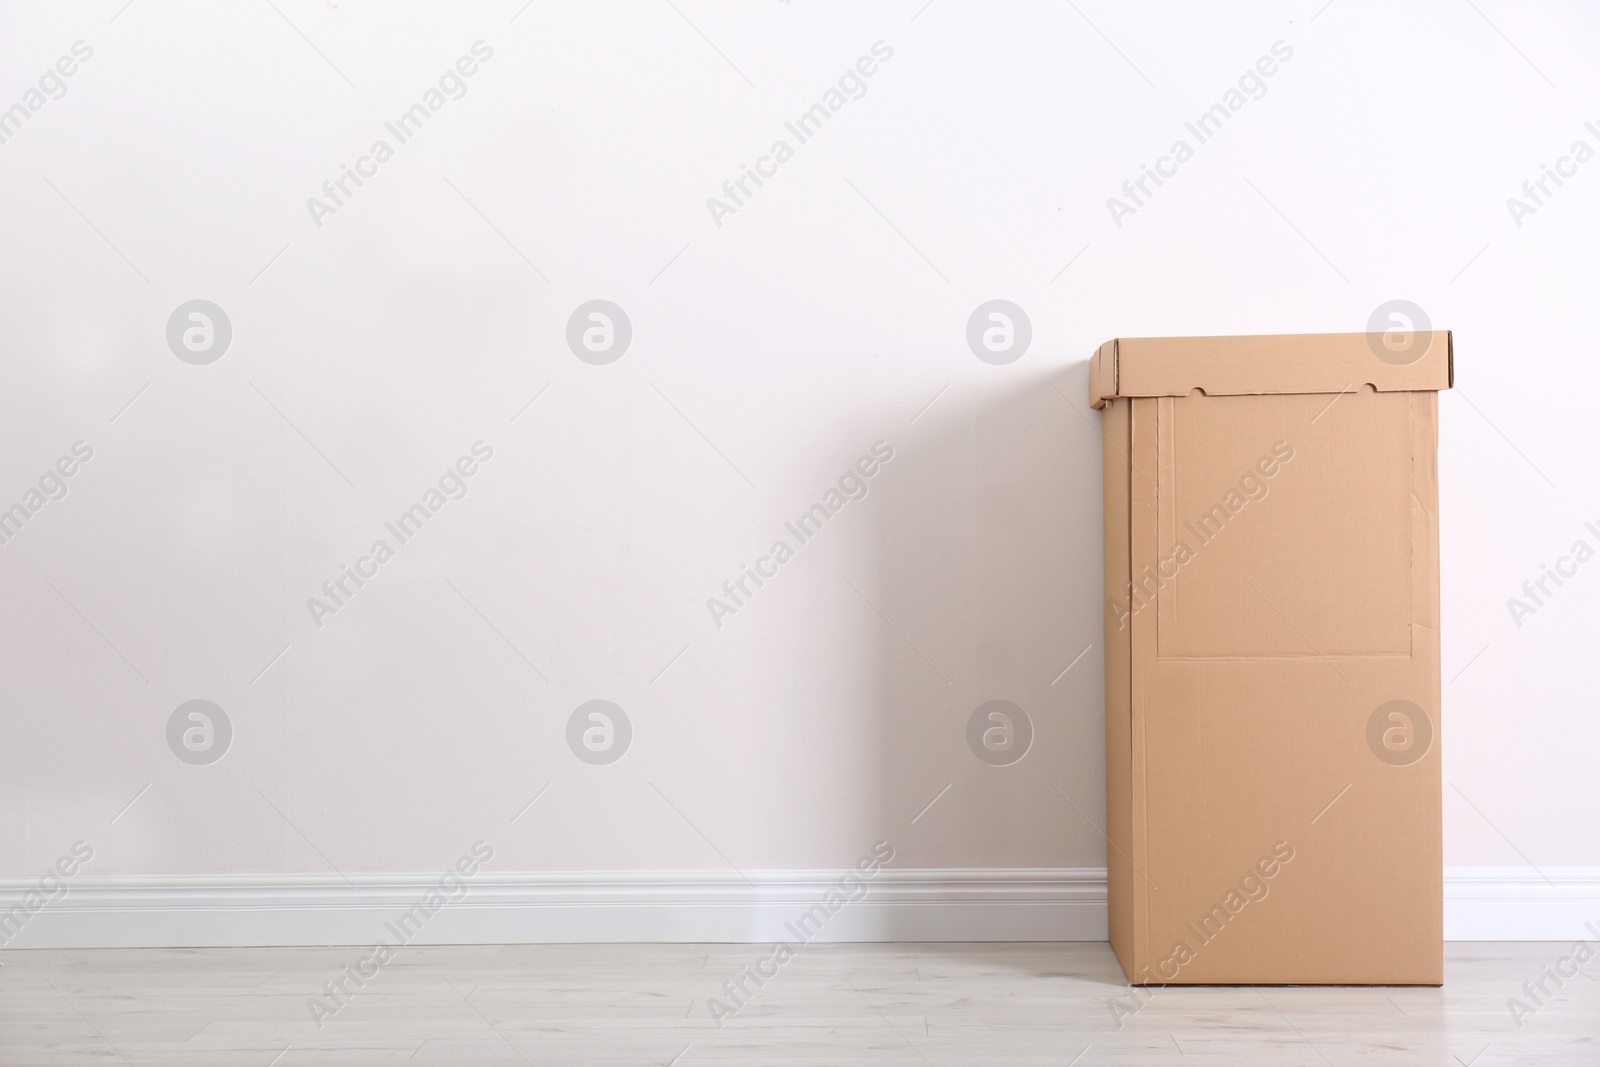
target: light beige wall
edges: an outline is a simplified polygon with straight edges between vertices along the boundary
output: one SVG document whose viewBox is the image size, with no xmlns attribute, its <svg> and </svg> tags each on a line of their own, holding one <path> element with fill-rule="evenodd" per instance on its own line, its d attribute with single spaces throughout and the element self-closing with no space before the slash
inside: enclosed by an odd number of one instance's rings
<svg viewBox="0 0 1600 1067">
<path fill-rule="evenodd" d="M 1083 360 L 1110 335 L 1361 330 L 1380 303 L 1401 296 L 1456 332 L 1458 389 L 1441 398 L 1447 864 L 1600 865 L 1592 834 L 1572 833 L 1569 815 L 1596 807 L 1591 664 L 1600 563 L 1515 626 L 1505 600 L 1600 521 L 1588 335 L 1598 172 L 1582 170 L 1517 227 L 1505 199 L 1590 133 L 1592 15 L 1505 12 L 1525 62 L 1470 11 L 1439 3 L 1392 14 L 1354 4 L 1240 5 L 1230 15 L 1104 6 L 929 4 L 473 4 L 395 9 L 293 1 L 270 5 L 9 5 L 0 19 L 0 106 L 11 106 L 81 39 L 93 52 L 1 147 L 0 506 L 11 507 L 79 440 L 94 453 L 0 550 L 1 874 L 35 874 L 85 839 L 97 873 L 430 871 L 491 840 L 498 870 L 840 867 L 887 839 L 902 867 L 1094 867 L 1103 863 L 1098 415 L 1086 411 Z M 1107 206 L 1281 40 L 1294 55 L 1132 215 Z M 634 733 L 622 760 L 594 767 L 567 747 L 568 717 L 596 698 L 622 706 Z M 968 748 L 968 719 L 992 699 L 1022 707 L 1035 734 L 1025 759 L 995 767 Z M 168 748 L 168 718 L 195 698 L 223 707 L 234 735 L 221 761 L 191 766 Z M 568 349 L 568 317 L 595 298 L 626 309 L 633 340 L 617 362 L 592 366 Z M 233 340 L 213 364 L 184 363 L 168 346 L 168 317 L 196 297 L 225 309 Z M 996 298 L 1022 307 L 1033 335 L 1021 359 L 993 366 L 968 347 L 968 317 Z M 404 546 L 384 529 L 480 440 L 494 454 Z M 805 546 L 784 529 L 881 440 L 894 454 Z M 494 52 L 406 144 L 385 129 L 481 39 Z M 306 601 L 383 536 L 396 555 L 319 628 Z M 805 144 L 785 129 L 882 41 L 892 54 Z M 797 552 L 719 628 L 706 603 L 781 537 Z M 306 203 L 382 137 L 395 154 L 330 214 Z M 729 215 L 706 204 L 781 137 L 795 151 Z"/>
</svg>

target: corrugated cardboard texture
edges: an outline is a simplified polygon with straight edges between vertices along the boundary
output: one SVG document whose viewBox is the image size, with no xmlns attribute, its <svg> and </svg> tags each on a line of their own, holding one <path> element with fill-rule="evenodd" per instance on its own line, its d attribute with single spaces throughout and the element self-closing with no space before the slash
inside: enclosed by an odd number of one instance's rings
<svg viewBox="0 0 1600 1067">
<path fill-rule="evenodd" d="M 1110 941 L 1126 972 L 1133 974 L 1134 888 L 1131 860 L 1134 801 L 1130 704 L 1131 694 L 1131 629 L 1107 627 L 1105 648 L 1107 792 L 1110 799 L 1107 806 L 1108 878 L 1128 891 L 1109 895 Z M 1130 424 L 1131 404 L 1108 405 L 1103 418 L 1104 558 L 1106 576 L 1130 574 L 1130 497 L 1128 453 L 1131 443 Z"/>
<path fill-rule="evenodd" d="M 1449 382 L 1450 340 L 1440 332 L 1429 359 L 1401 368 L 1376 358 L 1364 335 L 1114 342 L 1101 348 L 1090 391 L 1102 389 L 1105 357 L 1115 355 L 1117 392 L 1148 388 L 1154 395 L 1104 397 L 1108 866 L 1111 942 L 1130 979 L 1139 983 L 1299 983 L 1438 984 L 1442 979 L 1436 393 Z M 1427 363 L 1426 387 L 1400 390 L 1393 375 Z M 1358 353 L 1379 367 L 1352 389 Z"/>
<path fill-rule="evenodd" d="M 1386 350 L 1380 335 L 1361 334 L 1273 335 L 1202 338 L 1123 338 L 1102 344 L 1090 362 L 1090 402 L 1097 409 L 1112 397 L 1186 396 L 1197 389 L 1210 396 L 1260 394 L 1337 393 L 1367 386 L 1379 392 L 1444 390 L 1451 385 L 1453 356 L 1449 331 L 1429 331 L 1405 336 L 1410 345 L 1404 356 L 1379 357 L 1376 352 Z"/>
</svg>

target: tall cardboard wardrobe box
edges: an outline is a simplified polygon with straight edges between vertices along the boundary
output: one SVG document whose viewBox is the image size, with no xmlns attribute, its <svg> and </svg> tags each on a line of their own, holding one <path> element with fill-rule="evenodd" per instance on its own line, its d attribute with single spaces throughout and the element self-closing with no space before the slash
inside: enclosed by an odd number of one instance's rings
<svg viewBox="0 0 1600 1067">
<path fill-rule="evenodd" d="M 1090 403 L 1103 411 L 1108 883 L 1111 946 L 1135 984 L 1196 983 L 1440 984 L 1442 980 L 1441 786 L 1439 748 L 1440 666 L 1436 451 L 1437 393 L 1452 383 L 1451 334 L 1434 330 L 1401 338 L 1374 334 L 1118 339 L 1099 347 L 1090 368 Z"/>
</svg>

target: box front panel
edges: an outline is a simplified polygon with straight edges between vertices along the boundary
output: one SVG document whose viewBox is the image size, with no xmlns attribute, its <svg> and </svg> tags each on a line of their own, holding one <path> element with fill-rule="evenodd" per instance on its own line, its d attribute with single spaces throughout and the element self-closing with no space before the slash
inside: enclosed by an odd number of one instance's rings
<svg viewBox="0 0 1600 1067">
<path fill-rule="evenodd" d="M 1133 674 L 1145 697 L 1134 701 L 1136 759 L 1144 769 L 1150 980 L 1185 982 L 1437 982 L 1443 969 L 1438 732 L 1438 616 L 1434 394 L 1350 394 L 1161 398 L 1142 429 L 1155 456 L 1153 486 L 1131 480 L 1136 522 L 1145 496 L 1153 512 L 1153 537 L 1134 535 Z"/>
</svg>

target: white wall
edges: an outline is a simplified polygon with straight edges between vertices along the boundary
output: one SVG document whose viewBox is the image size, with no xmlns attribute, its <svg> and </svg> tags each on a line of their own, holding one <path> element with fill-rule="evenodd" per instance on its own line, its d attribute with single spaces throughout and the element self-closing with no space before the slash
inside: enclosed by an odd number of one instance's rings
<svg viewBox="0 0 1600 1067">
<path fill-rule="evenodd" d="M 1083 399 L 1086 356 L 1112 335 L 1361 330 L 1380 302 L 1405 297 L 1455 333 L 1458 389 L 1441 397 L 1447 866 L 1498 870 L 1600 868 L 1591 645 L 1600 613 L 1600 564 L 1585 568 L 1518 628 L 1505 602 L 1600 520 L 1590 323 L 1600 162 L 1585 166 L 1519 227 L 1505 201 L 1581 139 L 1600 149 L 1594 59 L 1600 19 L 1579 4 L 1233 4 L 1222 13 L 1169 5 L 778 2 L 218 4 L 111 0 L 89 4 L 8 4 L 0 18 L 0 107 L 9 107 L 81 39 L 94 53 L 1 147 L 0 506 L 9 507 L 81 439 L 94 455 L 1 549 L 0 874 L 29 879 L 85 839 L 94 876 L 438 872 L 484 838 L 499 872 L 838 868 L 887 839 L 903 868 L 1093 868 L 1103 865 L 1098 434 Z M 881 440 L 894 458 L 720 629 L 705 603 Z M 315 625 L 307 604 L 479 440 L 494 456 L 344 607 Z M 1137 213 L 1114 222 L 1106 204 L 1280 40 L 1293 56 Z M 1019 703 L 1037 733 L 1025 760 L 995 768 L 967 750 L 968 715 L 992 698 Z M 624 759 L 591 767 L 567 749 L 567 717 L 592 698 L 619 703 L 635 731 Z M 226 757 L 206 767 L 182 763 L 167 746 L 168 717 L 192 698 L 223 707 L 234 731 Z M 580 362 L 564 340 L 573 309 L 599 297 L 625 308 L 633 341 L 611 365 Z M 993 298 L 1025 309 L 1033 341 L 1009 366 L 979 361 L 964 337 L 969 314 Z M 182 362 L 164 336 L 173 309 L 201 297 L 225 309 L 233 340 L 215 363 Z M 493 55 L 407 144 L 384 129 L 480 40 Z M 806 144 L 784 129 L 878 43 L 893 54 Z M 794 156 L 719 226 L 706 201 L 782 137 Z M 383 137 L 395 154 L 335 212 L 315 219 L 306 201 Z"/>
</svg>

